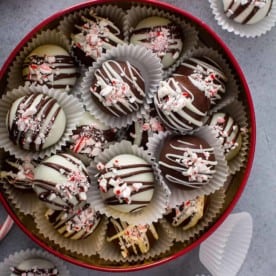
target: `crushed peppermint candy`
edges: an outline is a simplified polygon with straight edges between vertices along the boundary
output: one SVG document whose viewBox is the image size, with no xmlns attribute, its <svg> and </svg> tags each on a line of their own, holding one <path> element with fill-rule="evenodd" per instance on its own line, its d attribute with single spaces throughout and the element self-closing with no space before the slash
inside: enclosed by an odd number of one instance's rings
<svg viewBox="0 0 276 276">
<path fill-rule="evenodd" d="M 150 42 L 150 46 L 149 48 L 160 57 L 163 57 L 166 53 L 169 47 L 169 42 L 171 39 L 171 34 L 168 28 L 160 27 L 152 30 L 148 33 L 148 35 Z"/>
</svg>

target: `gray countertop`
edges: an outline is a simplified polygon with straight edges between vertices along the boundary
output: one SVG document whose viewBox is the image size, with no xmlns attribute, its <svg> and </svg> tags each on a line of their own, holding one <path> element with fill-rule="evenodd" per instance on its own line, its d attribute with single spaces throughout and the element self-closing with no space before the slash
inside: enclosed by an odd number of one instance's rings
<svg viewBox="0 0 276 276">
<path fill-rule="evenodd" d="M 259 38 L 251 39 L 242 38 L 222 30 L 217 24 L 213 17 L 208 0 L 169 0 L 165 1 L 190 12 L 204 21 L 224 40 L 238 61 L 243 70 L 251 91 L 255 108 L 257 124 L 257 143 L 254 163 L 248 183 L 244 192 L 233 212 L 247 211 L 252 215 L 254 222 L 253 240 L 246 259 L 239 273 L 240 276 L 257 275 L 275 275 L 276 267 L 276 195 L 275 175 L 276 161 L 276 148 L 274 144 L 276 136 L 275 120 L 276 116 L 276 28 Z M 62 1 L 50 0 L 44 1 L 40 0 L 0 0 L 1 17 L 0 22 L 0 34 L 1 38 L 0 49 L 0 61 L 1 67 L 9 54 L 24 36 L 42 20 L 54 13 L 73 4 L 81 3 L 77 0 L 70 0 Z M 139 275 L 185 275 L 189 276 L 202 275 L 209 275 L 208 271 L 200 263 L 198 257 L 198 248 L 193 251 L 171 262 L 158 267 L 128 274 Z M 10 254 L 25 248 L 39 248 L 15 225 L 9 234 L 0 244 L 0 262 Z M 72 275 L 110 275 L 111 273 L 99 272 L 83 268 L 67 263 Z M 0 222 L 4 218 L 5 212 L 0 205 Z M 122 272 L 116 275 L 123 275 Z"/>
</svg>

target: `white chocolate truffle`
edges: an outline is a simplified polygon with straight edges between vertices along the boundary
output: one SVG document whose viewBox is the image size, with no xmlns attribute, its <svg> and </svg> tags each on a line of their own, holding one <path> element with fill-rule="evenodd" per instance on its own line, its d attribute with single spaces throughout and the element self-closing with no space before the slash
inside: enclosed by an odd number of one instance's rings
<svg viewBox="0 0 276 276">
<path fill-rule="evenodd" d="M 224 10 L 226 16 L 238 23 L 243 24 L 254 24 L 260 21 L 266 17 L 270 11 L 273 0 L 223 0 Z"/>
<path fill-rule="evenodd" d="M 50 88 L 59 89 L 69 91 L 73 87 L 76 82 L 77 76 L 78 75 L 74 60 L 65 49 L 57 45 L 45 44 L 35 49 L 25 58 L 23 66 L 23 77 L 26 83 L 31 84 L 38 86 L 45 85 Z"/>
<path fill-rule="evenodd" d="M 44 94 L 31 94 L 19 98 L 13 102 L 6 116 L 6 124 L 11 141 L 16 145 L 23 149 L 36 152 L 43 150 L 53 145 L 59 141 L 63 134 L 66 127 L 66 116 L 62 108 L 55 99 Z"/>
<path fill-rule="evenodd" d="M 49 208 L 56 210 L 66 210 L 74 208 L 74 207 L 87 199 L 87 195 L 86 194 L 90 185 L 89 179 L 86 168 L 82 162 L 76 158 L 68 154 L 63 153 L 59 153 L 44 160 L 37 166 L 34 173 L 33 188 L 40 200 L 41 200 L 47 204 Z"/>
<path fill-rule="evenodd" d="M 144 19 L 135 26 L 130 38 L 130 43 L 143 46 L 149 49 L 154 53 L 160 58 L 164 68 L 166 68 L 173 64 L 179 57 L 181 53 L 183 46 L 181 28 L 176 24 L 172 22 L 168 19 L 156 16 L 152 16 Z"/>
<path fill-rule="evenodd" d="M 141 158 L 131 154 L 121 154 L 113 158 L 108 162 L 105 165 L 101 163 L 97 164 L 97 168 L 100 172 L 98 176 L 98 181 L 100 192 L 105 203 L 118 211 L 126 213 L 136 212 L 142 209 L 149 204 L 152 198 L 154 190 L 154 177 L 153 170 L 150 164 Z"/>
<path fill-rule="evenodd" d="M 39 275 L 52 276 L 59 275 L 59 272 L 55 265 L 51 262 L 45 259 L 43 259 L 38 257 L 36 258 L 28 259 L 21 262 L 18 266 L 15 267 L 11 267 L 12 274 L 11 272 L 10 276 L 23 275 L 34 275 L 32 276 Z"/>
</svg>

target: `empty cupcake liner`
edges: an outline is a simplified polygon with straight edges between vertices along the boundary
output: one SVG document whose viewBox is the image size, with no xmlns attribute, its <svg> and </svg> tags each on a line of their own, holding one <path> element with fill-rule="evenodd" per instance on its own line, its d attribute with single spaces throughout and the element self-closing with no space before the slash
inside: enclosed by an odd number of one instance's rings
<svg viewBox="0 0 276 276">
<path fill-rule="evenodd" d="M 216 220 L 222 209 L 225 201 L 225 193 L 224 188 L 221 188 L 221 189 L 207 196 L 205 203 L 206 204 L 203 216 L 195 226 L 189 229 L 185 230 L 183 230 L 181 226 L 179 227 L 173 227 L 164 217 L 164 219 L 169 226 L 170 230 L 171 233 L 175 240 L 176 241 L 182 242 L 189 241 L 194 238 L 201 234 L 204 231 Z M 172 208 L 176 205 L 170 207 L 172 207 Z"/>
<path fill-rule="evenodd" d="M 215 135 L 212 129 L 206 126 L 201 128 L 197 131 L 192 134 L 205 140 L 214 150 L 215 157 L 217 162 L 216 169 L 215 173 L 208 183 L 198 188 L 187 190 L 177 188 L 176 185 L 172 185 L 165 180 L 165 179 L 160 172 L 160 177 L 161 181 L 166 183 L 171 193 L 169 201 L 169 206 L 174 206 L 180 204 L 184 201 L 195 198 L 196 196 L 205 195 L 209 195 L 219 189 L 223 187 L 226 181 L 229 174 L 229 169 L 226 161 L 224 155 L 223 150 L 221 146 L 221 142 L 215 138 Z M 159 157 L 160 153 L 163 147 L 164 141 L 166 138 L 174 134 L 168 131 L 162 133 L 156 134 L 151 137 L 147 145 L 148 146 L 148 150 L 151 154 L 153 159 L 158 165 Z"/>
<path fill-rule="evenodd" d="M 99 255 L 102 259 L 116 263 L 129 263 L 141 261 L 157 257 L 162 254 L 166 253 L 170 248 L 173 244 L 173 241 L 168 225 L 160 220 L 158 223 L 154 224 L 159 237 L 159 239 L 155 241 L 150 249 L 147 253 L 136 256 L 127 256 L 125 259 L 121 254 L 119 245 L 115 246 L 113 242 L 108 242 L 106 239 L 102 248 L 99 252 Z"/>
<path fill-rule="evenodd" d="M 24 86 L 13 90 L 2 96 L 0 100 L 0 146 L 2 147 L 12 155 L 20 159 L 28 158 L 33 159 L 43 158 L 52 154 L 60 150 L 62 146 L 64 146 L 76 125 L 80 119 L 84 111 L 82 106 L 76 98 L 71 95 L 65 93 L 61 93 L 53 89 L 49 89 L 45 86 L 40 87 L 30 86 Z M 59 104 L 63 109 L 65 113 L 67 121 L 65 130 L 60 140 L 54 145 L 39 152 L 33 152 L 22 149 L 13 144 L 9 137 L 9 134 L 5 122 L 6 115 L 12 103 L 17 99 L 21 97 L 33 93 L 42 93 L 56 99 Z"/>
<path fill-rule="evenodd" d="M 27 250 L 22 250 L 18 252 L 16 252 L 12 254 L 8 257 L 4 259 L 4 261 L 0 263 L 0 274 L 3 275 L 10 275 L 11 273 L 11 267 L 15 267 L 25 260 L 36 258 L 39 258 L 47 260 L 54 264 L 58 270 L 59 271 L 59 275 L 66 276 L 70 276 L 70 272 L 61 260 L 46 252 L 38 249 L 25 249 Z"/>
<path fill-rule="evenodd" d="M 48 209 L 46 205 L 40 204 L 36 211 L 34 215 L 34 220 L 39 233 L 46 239 L 54 243 L 60 248 L 72 253 L 76 253 L 85 256 L 91 256 L 95 255 L 101 248 L 104 242 L 104 239 L 106 235 L 107 220 L 103 215 L 101 220 L 96 228 L 92 234 L 85 239 L 75 240 L 62 236 L 53 226 L 46 217 L 45 214 Z"/>
<path fill-rule="evenodd" d="M 276 21 L 276 5 L 275 1 L 272 1 L 271 9 L 268 15 L 260 21 L 254 24 L 240 24 L 227 17 L 224 12 L 223 1 L 219 0 L 209 0 L 210 5 L 214 16 L 217 23 L 221 26 L 223 30 L 226 30 L 242 37 L 250 38 L 259 37 L 264 34 L 271 30 L 271 28 L 275 25 Z"/>
<path fill-rule="evenodd" d="M 102 154 L 95 158 L 95 161 L 91 163 L 88 169 L 89 176 L 91 180 L 91 185 L 87 195 L 87 201 L 91 203 L 98 212 L 104 214 L 108 217 L 118 218 L 131 224 L 149 224 L 156 221 L 161 218 L 165 211 L 166 206 L 168 205 L 169 191 L 166 185 L 162 182 L 159 179 L 160 172 L 156 166 L 151 160 L 149 154 L 141 148 L 134 145 L 127 141 L 122 141 L 111 146 L 102 152 Z M 99 162 L 105 164 L 114 157 L 121 154 L 132 154 L 137 156 L 148 162 L 152 167 L 155 178 L 155 186 L 152 199 L 151 199 L 150 203 L 141 210 L 131 213 L 126 213 L 118 211 L 104 203 L 103 199 L 99 190 L 96 175 L 99 172 L 96 168 L 96 166 Z"/>
<path fill-rule="evenodd" d="M 166 18 L 179 25 L 182 31 L 183 44 L 183 48 L 179 57 L 172 65 L 167 68 L 163 68 L 165 76 L 168 69 L 171 70 L 180 64 L 184 57 L 189 54 L 192 49 L 197 45 L 198 41 L 198 34 L 194 27 L 190 24 L 185 21 L 184 19 L 163 10 L 162 10 L 147 6 L 141 5 L 134 6 L 128 10 L 125 19 L 126 31 L 125 35 L 128 42 L 130 39 L 131 32 L 139 22 L 147 17 L 158 16 Z"/>
<path fill-rule="evenodd" d="M 160 61 L 151 51 L 144 48 L 145 47 L 130 45 L 121 45 L 112 49 L 105 54 L 95 63 L 89 69 L 86 73 L 81 86 L 82 98 L 86 108 L 93 116 L 107 125 L 114 127 L 122 127 L 130 124 L 145 113 L 148 108 L 148 106 L 152 101 L 153 96 L 162 78 L 162 67 Z M 139 110 L 125 116 L 118 117 L 110 115 L 102 110 L 98 103 L 94 101 L 90 91 L 90 89 L 94 76 L 94 71 L 101 67 L 102 63 L 108 60 L 127 61 L 139 70 L 144 80 L 145 86 L 145 94 L 146 94 L 144 102 Z"/>
<path fill-rule="evenodd" d="M 66 36 L 56 30 L 48 30 L 40 32 L 33 38 L 21 49 L 16 57 L 13 62 L 8 72 L 7 86 L 8 90 L 16 89 L 20 86 L 25 86 L 22 74 L 24 60 L 33 50 L 40 46 L 47 44 L 53 44 L 61 47 L 67 51 L 70 55 L 70 47 L 69 42 L 66 37 Z M 76 84 L 68 91 L 71 92 L 77 87 L 77 83 L 79 79 L 77 78 Z M 76 68 L 78 75 L 80 70 L 76 63 Z M 61 92 L 65 91 L 64 89 L 60 90 L 61 89 L 55 89 Z M 39 87 L 40 85 L 36 85 Z"/>
<path fill-rule="evenodd" d="M 123 37 L 126 30 L 124 29 L 126 28 L 124 23 L 125 13 L 122 9 L 115 5 L 107 4 L 109 5 L 99 5 L 94 7 L 88 8 L 78 11 L 71 13 L 63 18 L 59 24 L 58 29 L 60 32 L 64 34 L 67 38 L 67 39 L 71 41 L 70 44 L 72 46 L 71 35 L 74 33 L 75 25 L 77 22 L 79 23 L 81 17 L 84 16 L 88 16 L 91 11 L 94 11 L 98 16 L 109 19 L 110 20 L 122 31 L 122 35 Z M 79 64 L 81 64 L 81 60 L 73 53 L 71 46 L 70 46 L 71 50 L 71 53 Z M 85 67 L 87 66 L 82 65 Z"/>
<path fill-rule="evenodd" d="M 201 243 L 199 253 L 200 262 L 215 276 L 235 276 L 238 272 L 246 257 L 252 237 L 253 231 L 253 223 L 251 215 L 246 212 L 240 212 L 242 213 L 231 214 L 224 222 L 208 239 Z"/>
</svg>

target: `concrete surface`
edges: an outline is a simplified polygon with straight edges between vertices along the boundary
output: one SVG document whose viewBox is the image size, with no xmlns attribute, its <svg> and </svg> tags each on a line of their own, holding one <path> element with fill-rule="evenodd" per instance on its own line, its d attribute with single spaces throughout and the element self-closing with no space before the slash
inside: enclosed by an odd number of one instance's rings
<svg viewBox="0 0 276 276">
<path fill-rule="evenodd" d="M 275 144 L 276 132 L 275 122 L 276 114 L 276 27 L 267 34 L 257 39 L 247 39 L 238 37 L 233 34 L 224 31 L 218 26 L 213 17 L 207 0 L 168 0 L 167 2 L 186 10 L 205 21 L 210 27 L 214 29 L 227 44 L 234 54 L 243 70 L 251 90 L 255 107 L 257 122 L 257 144 L 254 165 L 246 189 L 233 212 L 247 211 L 252 214 L 254 221 L 254 231 L 252 243 L 247 257 L 238 275 L 243 276 L 250 276 L 275 275 L 276 267 L 276 207 L 276 188 L 275 184 L 276 150 Z M 24 36 L 43 19 L 64 8 L 81 1 L 75 0 L 58 1 L 54 0 L 0 0 L 1 15 L 0 20 L 0 65 L 2 66 L 11 51 Z M 190 276 L 209 275 L 208 271 L 199 263 L 197 248 L 190 253 L 162 266 L 147 270 L 128 274 L 135 275 L 156 275 L 160 276 L 171 275 L 181 275 Z M 0 244 L 0 262 L 8 255 L 22 249 L 38 247 L 15 225 L 10 233 Z M 67 265 L 73 275 L 111 275 L 111 273 L 99 272 L 78 267 L 68 263 Z M 5 212 L 0 205 L 0 220 L 5 216 Z M 118 273 L 118 276 L 127 274 Z"/>
</svg>

